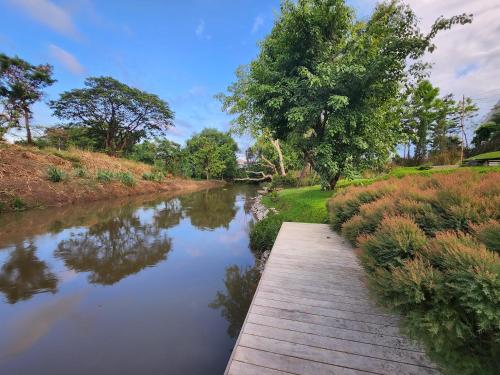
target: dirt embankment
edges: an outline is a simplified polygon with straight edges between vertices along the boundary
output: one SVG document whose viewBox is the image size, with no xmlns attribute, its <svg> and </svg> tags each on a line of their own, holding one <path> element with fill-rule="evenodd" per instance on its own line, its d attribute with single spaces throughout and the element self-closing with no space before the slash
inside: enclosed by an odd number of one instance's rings
<svg viewBox="0 0 500 375">
<path fill-rule="evenodd" d="M 120 158 L 111 157 L 105 154 L 78 150 L 60 151 L 49 149 L 42 150 L 3 143 L 0 143 L 0 211 L 8 211 L 25 208 L 56 206 L 80 202 L 87 202 L 132 195 L 162 192 L 188 192 L 221 186 L 225 183 L 218 181 L 197 181 L 166 176 L 161 182 L 146 181 L 141 177 L 146 173 L 152 173 L 152 166 Z M 114 174 L 123 173 L 128 173 L 133 176 L 134 183 L 129 187 L 118 179 L 107 182 L 98 181 L 97 175 L 99 171 L 110 172 Z M 59 182 L 52 182 L 48 177 L 48 167 L 55 167 L 64 173 L 64 179 Z"/>
</svg>

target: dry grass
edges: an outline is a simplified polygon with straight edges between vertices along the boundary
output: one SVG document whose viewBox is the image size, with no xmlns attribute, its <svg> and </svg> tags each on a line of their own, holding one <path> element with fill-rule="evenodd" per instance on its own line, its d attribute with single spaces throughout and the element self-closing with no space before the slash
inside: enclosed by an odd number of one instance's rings
<svg viewBox="0 0 500 375">
<path fill-rule="evenodd" d="M 40 150 L 36 148 L 1 143 L 0 148 L 0 211 L 14 209 L 13 204 L 14 199 L 20 199 L 27 207 L 60 205 L 80 201 L 90 201 L 121 196 L 185 189 L 190 190 L 220 185 L 220 182 L 203 182 L 174 178 L 167 178 L 161 182 L 146 181 L 142 179 L 143 174 L 152 172 L 152 167 L 145 164 L 125 159 L 113 157 L 104 154 L 72 149 L 64 151 L 49 148 Z M 104 184 L 96 180 L 97 171 L 107 171 L 114 174 L 131 174 L 136 182 L 133 186 L 127 186 L 119 181 L 114 181 Z M 49 167 L 56 167 L 69 177 L 63 181 L 56 183 L 51 182 L 47 177 L 47 171 Z M 85 170 L 83 174 L 74 173 L 78 170 Z"/>
</svg>

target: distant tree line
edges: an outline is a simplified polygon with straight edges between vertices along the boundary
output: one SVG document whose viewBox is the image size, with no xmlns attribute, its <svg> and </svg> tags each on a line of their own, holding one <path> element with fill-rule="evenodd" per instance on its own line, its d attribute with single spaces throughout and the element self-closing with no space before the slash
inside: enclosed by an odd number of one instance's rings
<svg viewBox="0 0 500 375">
<path fill-rule="evenodd" d="M 46 127 L 42 136 L 34 138 L 31 131 L 33 115 L 31 106 L 44 97 L 44 89 L 55 82 L 52 76 L 53 68 L 49 64 L 33 65 L 19 58 L 0 54 L 0 141 L 10 129 L 26 129 L 26 144 L 63 149 L 74 147 L 126 157 L 157 166 L 161 170 L 172 174 L 196 178 L 233 178 L 237 172 L 236 152 L 238 151 L 237 145 L 229 133 L 219 131 L 215 129 L 205 129 L 188 140 L 184 148 L 165 138 L 165 132 L 174 125 L 174 113 L 167 102 L 155 95 L 127 85 L 111 77 L 90 77 L 85 80 L 84 87 L 63 92 L 58 99 L 48 102 L 54 116 L 64 121 L 63 125 Z"/>
</svg>

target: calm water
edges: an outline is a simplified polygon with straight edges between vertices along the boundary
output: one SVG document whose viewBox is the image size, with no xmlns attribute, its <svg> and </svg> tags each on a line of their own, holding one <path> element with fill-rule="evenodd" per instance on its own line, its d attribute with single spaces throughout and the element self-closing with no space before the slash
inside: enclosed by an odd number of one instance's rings
<svg viewBox="0 0 500 375">
<path fill-rule="evenodd" d="M 256 272 L 248 268 L 254 265 L 254 257 L 248 247 L 248 229 L 252 220 L 249 209 L 256 190 L 243 186 L 211 190 L 177 197 L 167 196 L 144 197 L 0 216 L 0 374 L 222 374 L 252 296 L 257 278 Z"/>
</svg>

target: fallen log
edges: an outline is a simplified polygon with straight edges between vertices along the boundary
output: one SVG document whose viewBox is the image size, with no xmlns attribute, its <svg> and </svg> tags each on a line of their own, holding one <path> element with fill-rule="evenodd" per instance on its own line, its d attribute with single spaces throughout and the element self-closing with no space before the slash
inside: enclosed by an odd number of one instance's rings
<svg viewBox="0 0 500 375">
<path fill-rule="evenodd" d="M 233 181 L 244 182 L 255 182 L 255 183 L 267 181 L 272 181 L 273 177 L 269 174 L 265 174 L 264 172 L 260 171 L 248 171 L 245 173 L 250 174 L 261 175 L 261 177 L 251 177 L 247 176 L 246 178 L 238 178 Z"/>
</svg>

